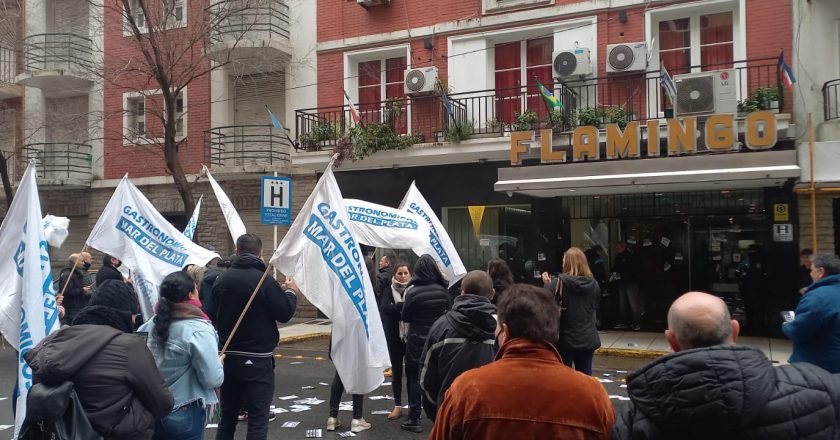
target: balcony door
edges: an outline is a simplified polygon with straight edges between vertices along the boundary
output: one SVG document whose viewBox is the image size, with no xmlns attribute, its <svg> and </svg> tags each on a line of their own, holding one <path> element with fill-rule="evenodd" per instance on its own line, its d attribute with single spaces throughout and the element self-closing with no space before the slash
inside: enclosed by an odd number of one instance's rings
<svg viewBox="0 0 840 440">
<path fill-rule="evenodd" d="M 395 57 L 366 61 L 357 63 L 359 75 L 358 82 L 359 112 L 364 123 L 373 122 L 382 122 L 388 124 L 397 134 L 404 134 L 408 132 L 409 110 L 409 104 L 404 92 L 403 77 L 407 64 L 407 57 Z"/>
<path fill-rule="evenodd" d="M 734 59 L 734 34 L 733 11 L 711 14 L 697 14 L 681 18 L 660 21 L 658 25 L 659 37 L 659 53 L 660 61 L 669 71 L 673 75 L 687 73 L 691 70 L 689 66 L 696 66 L 693 71 L 718 70 L 732 68 Z"/>
<path fill-rule="evenodd" d="M 508 124 L 515 122 L 515 114 L 527 111 L 536 112 L 543 120 L 547 114 L 547 109 L 535 85 L 537 79 L 549 89 L 553 88 L 552 68 L 553 36 L 522 41 L 498 44 L 494 48 L 495 64 L 496 120 Z M 526 84 L 527 88 L 522 90 Z"/>
</svg>

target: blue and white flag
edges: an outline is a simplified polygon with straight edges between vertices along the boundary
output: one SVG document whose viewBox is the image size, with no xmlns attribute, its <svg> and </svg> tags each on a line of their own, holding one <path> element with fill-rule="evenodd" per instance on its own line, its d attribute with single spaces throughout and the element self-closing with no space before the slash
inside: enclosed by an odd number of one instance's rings
<svg viewBox="0 0 840 440">
<path fill-rule="evenodd" d="M 234 243 L 235 244 L 238 238 L 246 233 L 246 228 L 235 207 L 222 188 L 212 176 L 208 168 L 204 166 L 203 171 L 206 175 L 222 210 L 224 217 Z"/>
<path fill-rule="evenodd" d="M 203 198 L 203 194 L 197 203 L 193 213 L 190 219 L 183 232 L 184 236 L 191 240 L 193 239 L 197 225 L 197 222 L 199 217 L 201 205 Z"/>
<path fill-rule="evenodd" d="M 131 271 L 144 318 L 148 319 L 154 314 L 153 310 L 158 300 L 158 288 L 166 275 L 179 270 L 189 264 L 205 265 L 211 260 L 219 255 L 196 244 L 185 236 L 159 213 L 151 203 L 126 176 L 121 181 L 86 241 L 87 245 L 121 260 L 124 267 Z"/>
<path fill-rule="evenodd" d="M 660 79 L 660 83 L 661 87 L 665 90 L 669 98 L 672 105 L 676 105 L 677 99 L 677 90 L 672 78 L 668 72 L 664 65 L 661 66 Z"/>
<path fill-rule="evenodd" d="M 292 277 L 312 304 L 332 319 L 332 336 L 331 357 L 347 392 L 353 394 L 367 394 L 378 388 L 383 382 L 383 371 L 390 367 L 388 351 L 372 286 L 358 242 L 352 230 L 346 207 L 330 164 L 325 171 L 271 259 L 271 264 L 287 276 Z"/>
<path fill-rule="evenodd" d="M 49 248 L 44 232 L 39 197 L 36 182 L 36 168 L 30 163 L 25 172 L 11 206 L 0 228 L 0 275 L 2 279 L 0 286 L 0 328 L 4 336 L 18 352 L 18 389 L 19 397 L 16 403 L 15 439 L 26 414 L 26 403 L 28 391 L 32 384 L 32 373 L 23 356 L 48 335 L 59 328 L 59 317 L 50 265 Z"/>
<path fill-rule="evenodd" d="M 394 249 L 411 249 L 423 247 L 428 240 L 429 232 L 428 223 L 417 215 L 408 212 L 385 206 L 354 199 L 344 199 L 346 204 L 354 235 L 360 243 L 379 248 Z"/>
<path fill-rule="evenodd" d="M 430 254 L 441 266 L 450 286 L 465 276 L 467 272 L 451 240 L 442 224 L 426 200 L 417 188 L 413 181 L 401 204 L 400 209 L 407 212 L 417 214 L 427 222 L 430 232 L 423 246 L 412 250 L 418 255 Z"/>
</svg>

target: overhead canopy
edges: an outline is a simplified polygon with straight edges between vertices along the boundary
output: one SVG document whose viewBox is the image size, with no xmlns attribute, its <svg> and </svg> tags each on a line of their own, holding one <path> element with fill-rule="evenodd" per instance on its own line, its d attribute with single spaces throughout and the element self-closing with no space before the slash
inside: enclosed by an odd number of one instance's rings
<svg viewBox="0 0 840 440">
<path fill-rule="evenodd" d="M 794 150 L 728 153 L 641 159 L 610 160 L 594 162 L 563 163 L 547 165 L 501 168 L 498 172 L 498 180 L 494 186 L 495 191 L 522 194 L 537 197 L 558 197 L 562 196 L 622 194 L 648 192 L 695 191 L 721 189 L 754 188 L 783 185 L 788 178 L 799 178 L 801 173 Z"/>
</svg>

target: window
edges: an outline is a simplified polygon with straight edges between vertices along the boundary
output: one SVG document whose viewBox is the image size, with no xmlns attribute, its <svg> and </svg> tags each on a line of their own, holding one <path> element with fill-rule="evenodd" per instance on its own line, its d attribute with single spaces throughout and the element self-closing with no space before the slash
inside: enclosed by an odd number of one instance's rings
<svg viewBox="0 0 840 440">
<path fill-rule="evenodd" d="M 495 85 L 497 100 L 497 119 L 506 123 L 512 123 L 515 118 L 515 114 L 527 111 L 533 111 L 543 116 L 548 112 L 536 87 L 537 79 L 549 89 L 553 87 L 552 68 L 553 36 L 508 43 L 497 44 L 494 51 L 495 59 Z M 523 94 L 522 85 L 527 85 L 525 105 L 523 109 Z"/>
<path fill-rule="evenodd" d="M 658 25 L 659 56 L 661 62 L 671 74 L 689 73 L 691 66 L 700 66 L 693 70 L 715 70 L 732 68 L 734 59 L 734 15 L 732 11 L 710 14 L 697 14 L 686 17 L 660 21 Z"/>
<path fill-rule="evenodd" d="M 166 114 L 163 97 L 159 90 L 144 90 L 146 91 L 129 92 L 123 93 L 123 107 L 124 111 L 123 126 L 124 145 L 149 144 L 163 143 L 164 131 L 162 116 Z M 177 96 L 175 102 L 175 134 L 176 140 L 181 140 L 188 135 L 188 114 L 187 89 L 185 88 Z M 151 116 L 147 120 L 147 115 Z"/>
<path fill-rule="evenodd" d="M 394 57 L 383 59 L 359 62 L 358 67 L 359 76 L 358 83 L 359 110 L 364 122 L 373 121 L 379 122 L 388 117 L 396 119 L 384 122 L 390 122 L 397 133 L 405 133 L 407 129 L 407 122 L 405 108 L 405 97 L 403 81 L 404 72 L 407 67 L 407 57 Z M 391 99 L 402 101 L 402 111 L 394 111 L 382 113 L 386 105 L 383 101 Z"/>
<path fill-rule="evenodd" d="M 128 121 L 126 129 L 128 135 L 126 137 L 131 140 L 141 139 L 145 137 L 145 99 L 142 95 L 138 97 L 132 97 L 127 100 L 126 112 L 128 113 Z"/>
<path fill-rule="evenodd" d="M 184 92 L 180 93 L 176 99 L 175 104 L 176 130 L 176 136 L 181 137 L 185 136 L 184 125 L 185 103 Z"/>
</svg>

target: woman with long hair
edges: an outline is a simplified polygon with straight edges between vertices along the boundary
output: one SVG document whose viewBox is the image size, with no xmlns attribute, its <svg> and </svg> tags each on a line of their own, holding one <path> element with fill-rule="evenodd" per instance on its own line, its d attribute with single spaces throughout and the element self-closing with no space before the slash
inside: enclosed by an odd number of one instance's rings
<svg viewBox="0 0 840 440">
<path fill-rule="evenodd" d="M 140 331 L 148 333 L 147 344 L 165 381 L 175 400 L 174 410 L 170 414 L 156 422 L 153 440 L 194 440 L 202 438 L 209 409 L 218 403 L 215 389 L 221 386 L 224 376 L 222 360 L 218 355 L 218 336 L 208 318 L 202 310 L 195 281 L 187 272 L 180 271 L 166 275 L 160 287 L 160 296 L 155 316 L 141 327 Z"/>
<path fill-rule="evenodd" d="M 592 375 L 592 361 L 595 350 L 601 346 L 596 325 L 596 313 L 601 292 L 597 282 L 594 278 L 585 255 L 579 248 L 572 247 L 563 254 L 563 272 L 555 279 L 549 279 L 548 274 L 543 273 L 543 279 L 561 307 L 560 326 L 560 336 L 557 346 L 564 364 L 588 375 Z"/>
<path fill-rule="evenodd" d="M 492 303 L 497 304 L 503 295 L 505 290 L 509 287 L 514 284 L 512 272 L 507 264 L 503 259 L 495 258 L 488 261 L 487 272 L 493 281 L 493 286 L 496 293 Z"/>
<path fill-rule="evenodd" d="M 400 316 L 404 302 L 406 290 L 411 279 L 411 273 L 408 263 L 399 262 L 394 265 L 394 275 L 387 290 L 383 288 L 380 306 L 380 312 L 392 367 L 392 388 L 396 406 L 388 416 L 388 420 L 396 420 L 402 416 L 402 389 L 403 369 L 406 347 L 405 341 L 401 338 L 400 325 Z"/>
</svg>

